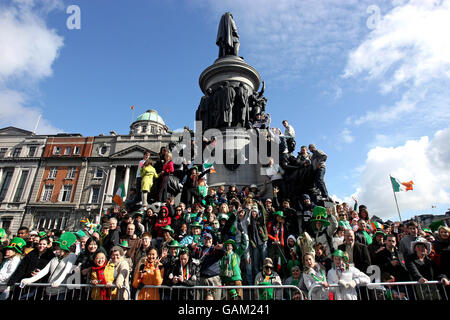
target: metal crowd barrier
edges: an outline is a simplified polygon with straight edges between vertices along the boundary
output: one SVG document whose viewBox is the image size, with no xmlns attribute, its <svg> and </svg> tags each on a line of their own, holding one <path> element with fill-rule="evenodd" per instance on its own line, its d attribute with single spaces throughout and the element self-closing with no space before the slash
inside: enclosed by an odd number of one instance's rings
<svg viewBox="0 0 450 320">
<path fill-rule="evenodd" d="M 421 300 L 441 300 L 448 301 L 448 296 L 447 292 L 450 288 L 450 286 L 447 287 L 439 281 L 428 281 L 424 283 L 414 282 L 386 282 L 372 283 L 360 285 L 355 288 L 357 295 L 357 300 L 364 300 L 368 301 L 373 300 L 410 300 L 414 301 Z M 318 290 L 323 290 L 324 286 L 318 283 L 312 286 L 308 292 L 308 300 L 314 300 Z M 329 288 L 339 288 L 339 284 L 330 284 Z M 334 290 L 328 290 L 331 292 Z"/>
<path fill-rule="evenodd" d="M 289 285 L 271 285 L 223 286 L 163 286 L 145 285 L 136 292 L 135 300 L 223 300 L 306 300 L 306 294 L 300 290 L 297 286 Z M 240 298 L 235 297 L 239 294 Z"/>
<path fill-rule="evenodd" d="M 100 294 L 100 290 L 105 288 L 110 292 L 116 288 L 116 294 L 110 296 L 110 300 L 118 300 L 131 299 L 130 290 L 125 287 L 118 289 L 114 284 L 108 287 L 103 284 L 96 285 L 86 284 L 62 284 L 57 287 L 52 288 L 50 283 L 31 283 L 22 288 L 20 287 L 20 283 L 17 283 L 13 286 L 11 286 L 10 295 L 8 300 L 68 300 L 73 301 L 92 300 L 92 292 L 97 289 L 96 295 Z"/>
</svg>

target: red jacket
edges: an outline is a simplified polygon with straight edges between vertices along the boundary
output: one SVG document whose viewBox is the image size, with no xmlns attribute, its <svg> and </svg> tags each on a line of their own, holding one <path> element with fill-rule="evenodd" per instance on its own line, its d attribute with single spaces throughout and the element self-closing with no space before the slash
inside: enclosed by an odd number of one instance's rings
<svg viewBox="0 0 450 320">
<path fill-rule="evenodd" d="M 168 225 L 171 225 L 171 217 L 168 216 L 169 212 L 167 207 L 162 207 L 163 215 L 163 217 L 162 218 L 158 218 L 155 224 L 155 225 L 154 229 L 157 234 L 157 237 L 163 237 L 163 232 L 162 228 L 163 228 Z"/>
<path fill-rule="evenodd" d="M 170 161 L 166 163 L 163 166 L 163 175 L 167 175 L 173 173 L 174 171 L 174 166 L 173 161 Z"/>
</svg>

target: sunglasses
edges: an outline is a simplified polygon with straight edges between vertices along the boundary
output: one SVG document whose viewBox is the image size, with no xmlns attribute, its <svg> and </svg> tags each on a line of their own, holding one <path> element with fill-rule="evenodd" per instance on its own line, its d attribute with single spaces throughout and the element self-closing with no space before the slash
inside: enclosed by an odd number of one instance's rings
<svg viewBox="0 0 450 320">
<path fill-rule="evenodd" d="M 272 267 L 268 266 L 263 267 L 266 269 L 272 269 Z"/>
</svg>

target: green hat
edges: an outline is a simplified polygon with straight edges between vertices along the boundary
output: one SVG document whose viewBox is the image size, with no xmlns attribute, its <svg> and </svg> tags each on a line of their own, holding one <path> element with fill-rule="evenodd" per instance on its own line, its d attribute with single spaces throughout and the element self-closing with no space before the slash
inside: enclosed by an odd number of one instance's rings
<svg viewBox="0 0 450 320">
<path fill-rule="evenodd" d="M 168 225 L 162 228 L 163 231 L 167 231 L 171 234 L 174 234 L 174 230 Z"/>
<path fill-rule="evenodd" d="M 445 221 L 443 220 L 439 220 L 432 222 L 429 226 L 429 228 L 434 232 L 438 231 L 438 230 L 441 226 L 445 227 L 446 225 Z"/>
<path fill-rule="evenodd" d="M 196 222 L 191 223 L 189 227 L 191 228 L 193 227 L 197 227 L 203 229 L 203 227 L 199 222 L 195 221 Z"/>
<path fill-rule="evenodd" d="M 425 233 L 429 233 L 432 234 L 433 233 L 431 229 L 427 228 L 422 228 L 422 229 Z"/>
<path fill-rule="evenodd" d="M 47 237 L 47 233 L 43 231 L 40 231 L 42 232 L 38 232 L 40 233 L 38 234 L 41 239 L 46 238 Z"/>
<path fill-rule="evenodd" d="M 0 229 L 0 239 L 4 238 L 6 236 L 6 232 L 5 229 L 1 228 Z"/>
<path fill-rule="evenodd" d="M 180 246 L 178 241 L 174 240 L 172 241 L 168 244 L 169 249 L 170 248 L 179 248 L 182 246 Z"/>
<path fill-rule="evenodd" d="M 374 232 L 373 237 L 374 238 L 375 238 L 377 234 L 382 234 L 384 238 L 385 237 L 388 235 L 381 229 L 378 229 Z"/>
<path fill-rule="evenodd" d="M 335 256 L 343 258 L 346 263 L 348 260 L 348 256 L 341 250 L 335 250 L 332 255 L 333 256 Z"/>
<path fill-rule="evenodd" d="M 23 249 L 22 248 L 26 246 L 26 241 L 23 239 L 19 237 L 16 237 L 12 239 L 9 245 L 4 248 L 7 249 L 11 249 L 15 250 L 19 253 L 21 254 L 23 253 Z"/>
<path fill-rule="evenodd" d="M 233 250 L 236 250 L 237 248 L 236 242 L 234 240 L 230 239 L 229 238 L 226 242 L 225 240 L 223 247 L 224 245 L 225 249 L 228 244 L 232 244 L 233 248 Z"/>
<path fill-rule="evenodd" d="M 129 242 L 125 240 L 123 241 L 118 245 L 123 248 L 128 249 L 130 248 L 128 243 Z"/>
<path fill-rule="evenodd" d="M 229 218 L 230 217 L 226 214 L 223 213 L 219 214 L 218 219 L 218 220 L 222 220 L 223 219 L 228 220 Z"/>
<path fill-rule="evenodd" d="M 58 240 L 54 242 L 59 245 L 62 250 L 69 251 L 69 248 L 76 242 L 77 238 L 74 233 L 70 232 L 64 232 Z"/>
<path fill-rule="evenodd" d="M 86 236 L 85 232 L 81 230 L 79 230 L 75 233 L 74 233 L 78 238 L 82 238 L 82 237 Z"/>
<path fill-rule="evenodd" d="M 313 208 L 313 217 L 310 221 L 314 223 L 316 222 L 320 222 L 326 227 L 327 227 L 331 224 L 330 223 L 327 219 L 327 217 L 328 217 L 326 208 L 321 206 L 317 206 Z"/>
<path fill-rule="evenodd" d="M 277 215 L 283 218 L 285 218 L 284 213 L 281 211 L 278 211 L 274 212 L 274 215 Z"/>
<path fill-rule="evenodd" d="M 142 210 L 138 210 L 133 216 L 134 217 L 139 216 L 143 217 L 143 211 Z"/>
</svg>

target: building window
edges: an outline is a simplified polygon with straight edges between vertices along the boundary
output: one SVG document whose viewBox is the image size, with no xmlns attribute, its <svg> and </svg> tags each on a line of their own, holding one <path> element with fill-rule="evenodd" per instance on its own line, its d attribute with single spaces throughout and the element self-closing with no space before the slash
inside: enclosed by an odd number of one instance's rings
<svg viewBox="0 0 450 320">
<path fill-rule="evenodd" d="M 105 155 L 107 153 L 108 147 L 106 146 L 102 146 L 100 149 L 100 153 L 101 155 Z"/>
<path fill-rule="evenodd" d="M 22 197 L 25 186 L 29 173 L 29 172 L 27 169 L 26 171 L 22 171 L 22 173 L 19 182 L 14 198 L 13 202 L 20 202 L 20 201 Z"/>
<path fill-rule="evenodd" d="M 45 218 L 39 217 L 38 224 L 37 222 L 36 229 L 38 229 L 38 230 L 42 228 L 43 228 L 43 227 L 45 223 Z"/>
<path fill-rule="evenodd" d="M 13 218 L 7 217 L 3 217 L 1 221 L 2 221 L 2 225 L 1 227 L 5 230 L 9 230 L 10 227 L 12 222 Z"/>
<path fill-rule="evenodd" d="M 6 155 L 8 148 L 0 148 L 0 158 L 5 158 L 6 156 Z"/>
<path fill-rule="evenodd" d="M 147 133 L 148 128 L 147 125 L 143 125 L 142 128 L 142 133 Z"/>
<path fill-rule="evenodd" d="M 56 155 L 60 155 L 61 153 L 61 148 L 59 147 L 54 147 L 53 150 L 53 154 Z"/>
<path fill-rule="evenodd" d="M 95 171 L 94 177 L 95 179 L 99 179 L 103 178 L 103 169 L 99 167 L 97 167 Z"/>
<path fill-rule="evenodd" d="M 37 147 L 35 146 L 30 146 L 29 148 L 28 157 L 34 157 L 36 154 Z"/>
<path fill-rule="evenodd" d="M 73 185 L 64 185 L 62 189 L 61 188 L 60 201 L 65 202 L 70 202 L 72 190 Z"/>
<path fill-rule="evenodd" d="M 52 167 L 49 172 L 48 180 L 49 179 L 55 179 L 57 175 L 57 167 Z"/>
<path fill-rule="evenodd" d="M 71 153 L 72 148 L 70 147 L 66 147 L 64 153 L 64 155 L 70 155 Z"/>
<path fill-rule="evenodd" d="M 11 156 L 15 157 L 19 157 L 22 149 L 21 147 L 17 148 L 14 148 L 13 155 Z"/>
<path fill-rule="evenodd" d="M 69 170 L 68 170 L 66 179 L 74 179 L 75 177 L 76 171 L 76 167 L 69 167 Z"/>
<path fill-rule="evenodd" d="M 41 201 L 46 202 L 51 201 L 52 194 L 53 190 L 53 185 L 45 185 Z"/>
<path fill-rule="evenodd" d="M 74 149 L 74 155 L 79 155 L 81 150 L 82 149 L 78 146 L 75 146 Z"/>
<path fill-rule="evenodd" d="M 92 194 L 91 203 L 98 203 L 99 201 L 100 187 L 93 187 L 92 190 Z"/>
</svg>

